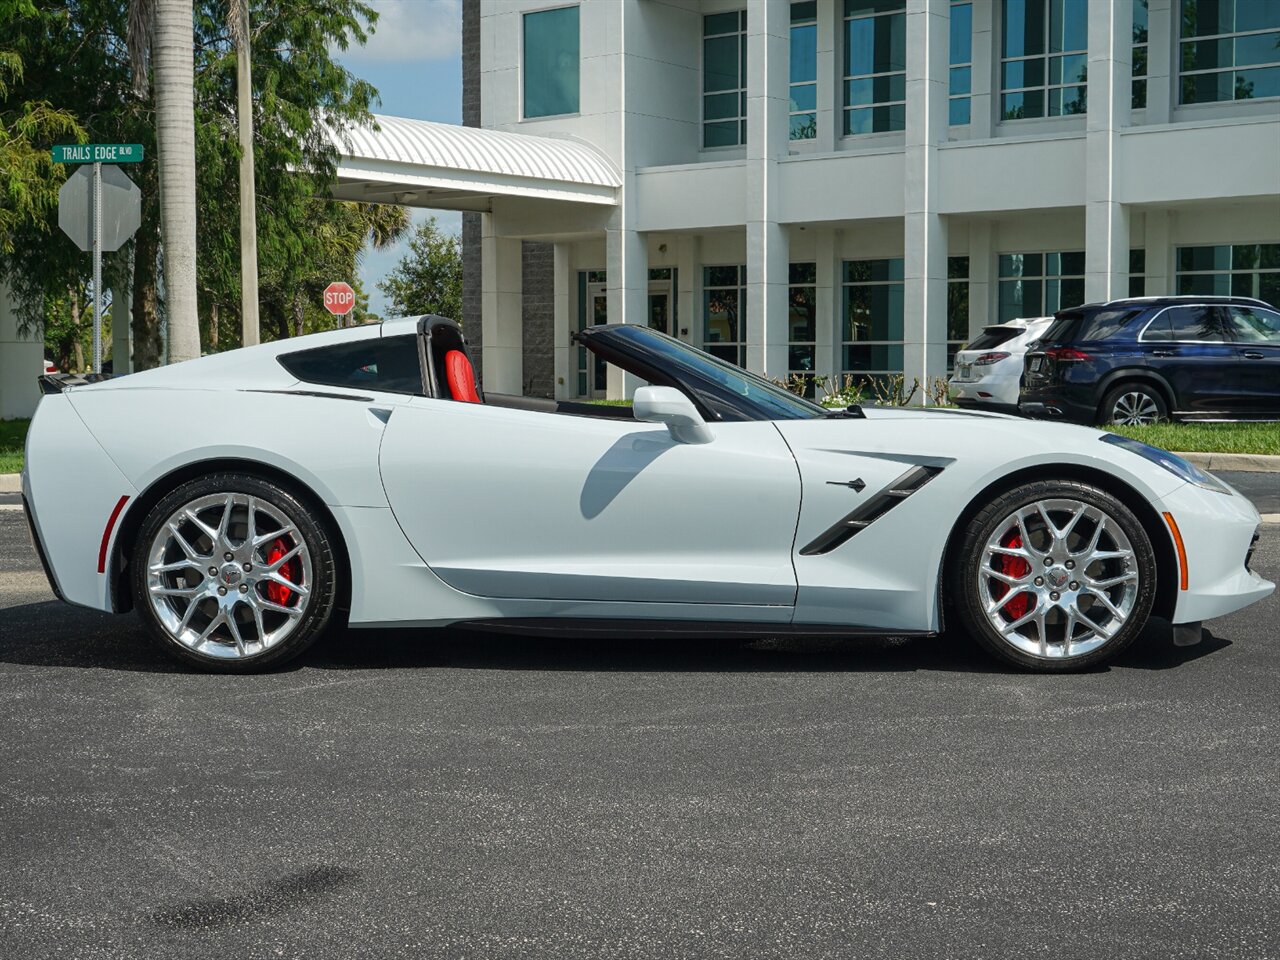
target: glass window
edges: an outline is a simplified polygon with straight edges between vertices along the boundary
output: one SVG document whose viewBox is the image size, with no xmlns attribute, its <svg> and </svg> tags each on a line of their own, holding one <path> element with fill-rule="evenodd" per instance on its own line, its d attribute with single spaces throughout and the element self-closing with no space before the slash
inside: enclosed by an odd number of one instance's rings
<svg viewBox="0 0 1280 960">
<path fill-rule="evenodd" d="M 970 98 L 972 83 L 972 3 L 952 3 L 950 10 L 950 37 L 949 124 L 956 126 L 970 124 Z"/>
<path fill-rule="evenodd" d="M 1231 295 L 1252 297 L 1280 307 L 1280 243 L 1178 247 L 1176 263 L 1177 293 L 1189 295 Z"/>
<path fill-rule="evenodd" d="M 576 113 L 579 109 L 579 75 L 580 63 L 579 10 L 576 6 L 526 13 L 523 17 L 523 118 L 534 118 Z"/>
<path fill-rule="evenodd" d="M 1145 296 L 1145 249 L 1130 249 L 1128 297 L 1140 297 Z"/>
<path fill-rule="evenodd" d="M 817 65 L 816 61 L 817 27 L 816 0 L 791 3 L 790 52 L 790 140 L 812 139 L 816 137 L 816 117 Z"/>
<path fill-rule="evenodd" d="M 1142 109 L 1146 107 L 1147 98 L 1148 14 L 1148 0 L 1133 0 L 1132 39 L 1132 76 L 1131 109 Z"/>
<path fill-rule="evenodd" d="M 904 262 L 902 258 L 891 259 L 844 261 L 843 266 L 843 311 L 841 365 L 842 372 L 861 382 L 877 379 L 882 381 L 903 372 L 904 282 Z"/>
<path fill-rule="evenodd" d="M 1244 343 L 1265 343 L 1280 346 L 1280 313 L 1260 308 L 1241 306 L 1230 306 L 1228 310 L 1228 331 L 1233 341 Z"/>
<path fill-rule="evenodd" d="M 843 132 L 844 136 L 905 130 L 906 36 L 905 0 L 845 0 L 843 93 L 844 115 Z"/>
<path fill-rule="evenodd" d="M 1208 306 L 1171 307 L 1164 315 L 1168 317 L 1171 333 L 1171 339 L 1178 341 L 1209 342 L 1222 342 L 1223 338 L 1215 309 Z"/>
<path fill-rule="evenodd" d="M 416 334 L 384 338 L 373 338 L 284 354 L 278 359 L 290 374 L 307 383 L 404 394 L 421 394 L 423 386 Z"/>
<path fill-rule="evenodd" d="M 999 257 L 999 321 L 1003 322 L 1018 318 L 1031 318 L 1051 315 L 1060 310 L 1081 305 L 1084 301 L 1084 252 L 1004 254 Z"/>
<path fill-rule="evenodd" d="M 815 388 L 816 354 L 816 263 L 790 263 L 789 270 L 788 303 L 788 376 L 802 379 L 805 386 L 805 396 L 813 397 Z"/>
<path fill-rule="evenodd" d="M 715 266 L 704 268 L 704 307 L 703 346 L 707 352 L 722 359 L 745 367 L 745 333 L 746 266 Z"/>
<path fill-rule="evenodd" d="M 1083 114 L 1087 108 L 1087 30 L 1088 0 L 1002 0 L 1001 118 L 1005 120 Z"/>
<path fill-rule="evenodd" d="M 1270 0 L 1180 0 L 1179 64 L 1180 68 L 1180 102 L 1186 104 L 1280 97 L 1280 4 Z"/>
<path fill-rule="evenodd" d="M 948 257 L 947 314 L 948 329 L 947 334 L 947 369 L 949 375 L 954 369 L 954 354 L 965 347 L 969 334 L 969 257 Z"/>
<path fill-rule="evenodd" d="M 703 16 L 703 148 L 739 146 L 746 143 L 746 61 L 747 55 L 746 10 Z"/>
</svg>

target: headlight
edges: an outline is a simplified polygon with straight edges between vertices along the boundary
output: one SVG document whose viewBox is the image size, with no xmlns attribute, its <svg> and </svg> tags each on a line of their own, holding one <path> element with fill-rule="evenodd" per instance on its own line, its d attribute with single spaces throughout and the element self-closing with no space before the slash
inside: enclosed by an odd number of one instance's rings
<svg viewBox="0 0 1280 960">
<path fill-rule="evenodd" d="M 1173 453 L 1118 434 L 1106 433 L 1100 440 L 1115 445 L 1141 456 L 1155 463 L 1184 480 L 1206 489 L 1225 494 L 1231 495 L 1233 491 L 1216 477 Z"/>
</svg>

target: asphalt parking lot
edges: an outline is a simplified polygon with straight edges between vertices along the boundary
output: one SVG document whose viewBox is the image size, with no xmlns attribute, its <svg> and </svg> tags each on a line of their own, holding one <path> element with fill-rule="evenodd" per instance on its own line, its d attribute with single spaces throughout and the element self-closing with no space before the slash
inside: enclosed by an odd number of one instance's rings
<svg viewBox="0 0 1280 960">
<path fill-rule="evenodd" d="M 1280 597 L 1215 622 L 1200 646 L 1176 649 L 1159 622 L 1111 669 L 1068 677 L 1029 676 L 1007 671 L 956 640 L 651 644 L 510 639 L 455 632 L 439 635 L 349 632 L 326 640 L 291 670 L 244 678 L 193 675 L 153 652 L 136 621 L 63 606 L 49 595 L 18 511 L 0 509 L 0 957 L 269 957 L 1280 957 Z M 1280 525 L 1267 526 L 1254 564 L 1265 576 L 1280 579 Z M 1263 512 L 1280 512 L 1275 475 L 1249 478 Z"/>
</svg>

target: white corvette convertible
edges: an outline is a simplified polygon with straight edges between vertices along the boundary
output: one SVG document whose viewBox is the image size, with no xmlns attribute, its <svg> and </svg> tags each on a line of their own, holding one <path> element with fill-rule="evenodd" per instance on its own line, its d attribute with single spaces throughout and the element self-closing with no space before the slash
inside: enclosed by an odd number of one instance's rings
<svg viewBox="0 0 1280 960">
<path fill-rule="evenodd" d="M 1274 586 L 1248 569 L 1260 519 L 1252 504 L 1226 485 L 1171 454 L 1092 429 L 956 411 L 855 408 L 832 413 L 674 339 L 636 325 L 597 325 L 575 335 L 578 346 L 644 380 L 631 409 L 481 393 L 457 324 L 424 316 L 263 345 L 94 384 L 50 376 L 29 434 L 22 490 L 34 540 L 58 597 L 110 613 L 137 610 L 161 646 L 205 669 L 248 672 L 295 657 L 338 617 L 353 627 L 476 625 L 488 629 L 654 635 L 928 635 L 956 625 L 1008 662 L 1038 670 L 1077 670 L 1115 657 L 1155 614 L 1174 623 L 1175 639 L 1198 639 L 1201 623 L 1266 597 Z"/>
</svg>

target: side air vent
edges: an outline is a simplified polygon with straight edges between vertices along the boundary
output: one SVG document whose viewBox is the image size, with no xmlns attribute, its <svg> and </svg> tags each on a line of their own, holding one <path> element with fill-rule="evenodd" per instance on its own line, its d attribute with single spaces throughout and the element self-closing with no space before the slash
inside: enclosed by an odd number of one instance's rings
<svg viewBox="0 0 1280 960">
<path fill-rule="evenodd" d="M 942 471 L 941 467 L 917 466 L 897 478 L 884 490 L 874 496 L 817 537 L 800 551 L 801 556 L 821 555 L 831 552 L 917 491 Z"/>
</svg>

